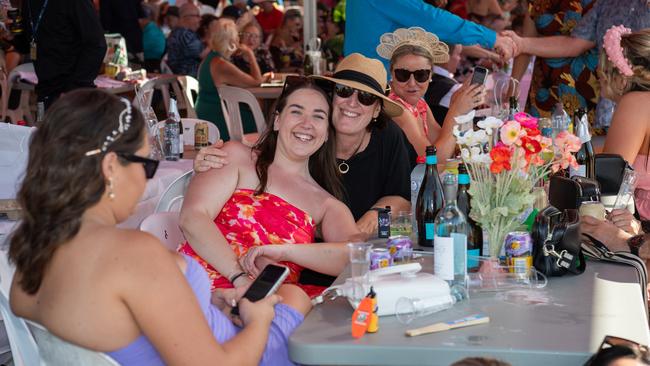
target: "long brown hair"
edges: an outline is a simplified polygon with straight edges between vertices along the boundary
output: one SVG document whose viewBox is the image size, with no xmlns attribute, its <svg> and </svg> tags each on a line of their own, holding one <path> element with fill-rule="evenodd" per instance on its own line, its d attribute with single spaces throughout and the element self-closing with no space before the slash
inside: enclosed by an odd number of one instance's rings
<svg viewBox="0 0 650 366">
<path fill-rule="evenodd" d="M 28 166 L 17 199 L 22 209 L 22 220 L 10 239 L 9 260 L 15 264 L 20 276 L 19 286 L 30 295 L 36 293 L 40 287 L 47 267 L 57 249 L 75 236 L 79 231 L 83 213 L 100 200 L 105 190 L 105 178 L 100 167 L 104 153 L 86 157 L 85 152 L 101 148 L 108 135 L 118 128 L 120 115 L 126 105 L 118 98 L 105 92 L 93 89 L 71 91 L 53 104 L 46 114 L 44 123 L 34 134 L 30 144 Z M 144 133 L 144 120 L 139 111 L 132 107 L 130 127 L 108 146 L 107 152 L 113 151 L 133 153 L 142 146 Z"/>
<path fill-rule="evenodd" d="M 257 153 L 257 157 L 255 165 L 257 175 L 260 182 L 256 191 L 256 195 L 265 192 L 268 181 L 268 168 L 272 164 L 275 154 L 278 136 L 278 132 L 273 130 L 273 121 L 274 117 L 285 109 L 289 95 L 301 89 L 312 89 L 321 93 L 328 103 L 329 108 L 328 119 L 328 139 L 309 159 L 309 170 L 312 177 L 320 186 L 335 197 L 340 200 L 344 197 L 342 184 L 340 176 L 336 168 L 336 136 L 332 121 L 332 109 L 331 98 L 326 91 L 319 86 L 315 84 L 313 79 L 307 79 L 302 83 L 295 86 L 288 86 L 277 101 L 275 111 L 271 116 L 268 122 L 268 127 L 254 148 Z"/>
</svg>

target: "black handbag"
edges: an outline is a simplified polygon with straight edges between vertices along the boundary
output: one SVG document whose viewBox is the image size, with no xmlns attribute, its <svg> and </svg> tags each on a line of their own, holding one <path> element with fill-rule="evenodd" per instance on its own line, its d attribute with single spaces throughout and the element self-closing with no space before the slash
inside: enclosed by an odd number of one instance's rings
<svg viewBox="0 0 650 366">
<path fill-rule="evenodd" d="M 595 169 L 596 179 L 600 185 L 601 194 L 606 195 L 617 195 L 622 182 L 623 176 L 626 169 L 632 169 L 627 161 L 625 161 L 619 154 L 612 154 L 602 153 L 595 155 Z"/>
<path fill-rule="evenodd" d="M 540 272 L 547 276 L 562 276 L 568 273 L 579 274 L 584 272 L 586 264 L 585 258 L 581 248 L 581 236 L 579 216 L 577 210 L 571 209 L 561 211 L 551 205 L 538 213 L 532 230 L 533 246 L 533 266 Z"/>
<path fill-rule="evenodd" d="M 598 181 L 584 177 L 576 176 L 569 178 L 559 175 L 555 175 L 550 178 L 549 189 L 549 204 L 561 211 L 568 209 L 578 209 L 583 201 L 600 201 L 600 187 Z"/>
</svg>

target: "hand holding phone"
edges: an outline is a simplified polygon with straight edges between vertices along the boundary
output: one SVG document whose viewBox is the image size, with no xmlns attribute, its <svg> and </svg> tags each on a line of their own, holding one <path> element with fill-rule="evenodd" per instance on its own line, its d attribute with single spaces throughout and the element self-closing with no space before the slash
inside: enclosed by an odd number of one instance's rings
<svg viewBox="0 0 650 366">
<path fill-rule="evenodd" d="M 272 294 L 276 291 L 289 274 L 289 268 L 283 266 L 268 264 L 243 295 L 243 298 L 245 298 L 252 302 L 258 301 Z M 239 315 L 239 308 L 236 306 L 231 309 L 231 314 L 235 315 Z"/>
<path fill-rule="evenodd" d="M 474 66 L 471 82 L 470 84 L 477 84 L 484 85 L 488 75 L 489 71 L 485 67 L 477 66 L 475 68 Z"/>
</svg>

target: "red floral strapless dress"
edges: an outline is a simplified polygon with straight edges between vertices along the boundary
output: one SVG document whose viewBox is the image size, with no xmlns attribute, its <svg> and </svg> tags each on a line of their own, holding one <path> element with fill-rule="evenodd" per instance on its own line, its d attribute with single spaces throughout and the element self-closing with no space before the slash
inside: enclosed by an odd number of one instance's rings
<svg viewBox="0 0 650 366">
<path fill-rule="evenodd" d="M 296 207 L 279 197 L 269 193 L 255 195 L 255 190 L 245 189 L 237 189 L 225 205 L 214 221 L 217 226 L 228 242 L 238 258 L 244 256 L 251 247 L 272 244 L 301 244 L 314 242 L 315 224 L 312 218 L 304 211 Z M 229 280 L 201 258 L 191 247 L 187 241 L 179 247 L 178 251 L 193 257 L 204 267 L 208 274 L 212 284 L 211 288 L 212 292 L 217 288 L 233 288 Z M 298 284 L 298 280 L 303 267 L 291 262 L 281 262 L 290 269 L 290 273 L 284 283 L 297 284 L 311 297 L 319 295 L 326 287 L 319 286 Z"/>
</svg>

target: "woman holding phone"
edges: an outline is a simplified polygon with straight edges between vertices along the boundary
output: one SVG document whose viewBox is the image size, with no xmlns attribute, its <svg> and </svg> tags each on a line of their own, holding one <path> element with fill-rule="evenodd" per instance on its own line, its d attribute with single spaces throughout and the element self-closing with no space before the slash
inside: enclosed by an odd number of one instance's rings
<svg viewBox="0 0 650 366">
<path fill-rule="evenodd" d="M 243 299 L 239 302 L 240 316 L 237 327 L 231 320 L 229 308 L 243 291 L 222 291 L 211 296 L 208 277 L 200 265 L 192 259 L 167 250 L 156 238 L 142 231 L 117 228 L 117 224 L 127 219 L 140 199 L 148 179 L 154 176 L 159 162 L 147 158 L 150 152 L 143 115 L 128 101 L 96 89 L 80 90 L 63 95 L 47 112 L 44 123 L 35 133 L 30 144 L 28 165 L 18 198 L 24 214 L 10 241 L 9 258 L 16 268 L 10 291 L 10 304 L 14 314 L 41 324 L 52 334 L 81 347 L 105 353 L 121 365 L 198 365 L 213 364 L 236 365 L 289 365 L 287 339 L 310 309 L 309 299 L 295 286 L 285 285 L 275 294 L 255 303 Z"/>
<path fill-rule="evenodd" d="M 465 84 L 454 93 L 451 99 L 449 110 L 441 127 L 435 119 L 431 110 L 423 98 L 431 80 L 433 66 L 449 62 L 449 49 L 447 45 L 440 41 L 437 36 L 418 27 L 396 29 L 393 33 L 385 33 L 380 39 L 380 43 L 377 47 L 377 52 L 381 57 L 390 60 L 391 82 L 391 92 L 389 97 L 398 102 L 406 109 L 406 113 L 393 119 L 404 131 L 417 156 L 424 156 L 426 147 L 430 145 L 436 145 L 439 160 L 444 161 L 452 156 L 455 148 L 455 139 L 453 135 L 454 117 L 465 114 L 483 103 L 483 84 Z"/>
<path fill-rule="evenodd" d="M 178 250 L 195 258 L 204 266 L 212 281 L 212 288 L 245 287 L 251 282 L 250 274 L 254 276 L 269 262 L 280 262 L 291 269 L 287 283 L 297 284 L 303 268 L 308 268 L 331 275 L 338 275 L 348 263 L 348 251 L 344 243 L 360 234 L 349 210 L 337 197 L 342 197 L 342 187 L 335 170 L 334 153 L 335 140 L 329 96 L 325 90 L 331 91 L 332 85 L 327 81 L 292 77 L 288 77 L 274 113 L 269 120 L 269 128 L 252 149 L 236 141 L 227 142 L 223 148 L 231 157 L 231 165 L 194 176 L 185 196 L 180 218 L 180 224 L 188 241 Z M 248 268 L 242 268 L 240 261 L 245 254 L 263 250 L 268 260 L 254 263 Z M 325 287 L 298 284 L 310 296 L 319 295 Z M 314 244 L 317 226 L 327 243 Z"/>
</svg>

